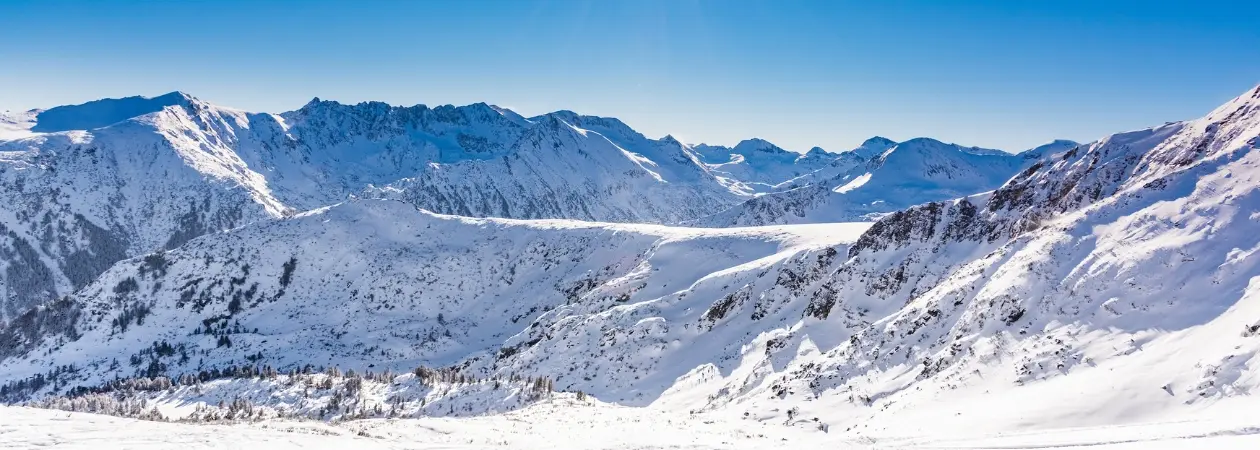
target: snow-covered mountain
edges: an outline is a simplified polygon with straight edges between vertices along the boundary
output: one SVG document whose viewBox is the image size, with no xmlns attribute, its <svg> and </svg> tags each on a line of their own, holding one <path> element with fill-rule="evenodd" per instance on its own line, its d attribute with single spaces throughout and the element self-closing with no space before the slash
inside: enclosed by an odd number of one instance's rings
<svg viewBox="0 0 1260 450">
<path fill-rule="evenodd" d="M 492 160 L 430 165 L 416 174 L 364 193 L 369 196 L 398 199 L 439 212 L 479 217 L 542 218 L 573 218 L 621 222 L 675 222 L 714 213 L 738 202 L 742 197 L 721 185 L 711 173 L 697 163 L 686 146 L 669 137 L 656 142 L 639 136 L 616 135 L 620 144 L 595 131 L 572 125 L 558 114 L 538 117 L 515 143 L 511 154 Z"/>
<path fill-rule="evenodd" d="M 77 105 L 60 106 L 40 111 L 35 116 L 30 131 L 35 132 L 54 132 L 84 130 L 90 130 L 107 126 L 136 117 L 161 111 L 168 107 L 186 105 L 194 100 L 182 92 L 172 92 L 167 94 L 151 98 L 139 96 L 128 97 L 119 99 L 101 99 Z"/>
<path fill-rule="evenodd" d="M 1061 425 L 1165 420 L 1256 401 L 1247 395 L 1260 381 L 1256 374 L 1260 304 L 1254 285 L 1260 274 L 1254 238 L 1260 206 L 1260 150 L 1260 86 L 1196 120 L 1114 135 L 1093 143 L 1045 157 L 990 194 L 920 206 L 888 216 L 875 224 L 849 249 L 847 262 L 825 283 L 827 295 L 811 300 L 800 328 L 791 332 L 788 346 L 800 352 L 790 365 L 773 367 L 777 375 L 765 394 L 802 399 L 833 393 L 857 416 L 874 421 L 893 415 L 920 421 L 923 429 L 976 425 L 1025 429 L 1051 422 Z M 803 403 L 800 415 L 835 414 L 836 402 Z M 731 391 L 743 382 L 722 387 Z"/>
<path fill-rule="evenodd" d="M 258 137 L 257 143 L 238 149 L 251 164 L 265 174 L 269 183 L 286 203 L 303 210 L 330 205 L 373 186 L 382 186 L 423 171 L 434 165 L 451 164 L 466 161 L 489 161 L 511 154 L 513 146 L 531 125 L 513 113 L 482 103 L 458 107 L 448 105 L 432 108 L 422 105 L 398 107 L 378 102 L 369 102 L 352 105 L 315 99 L 298 110 L 277 115 L 257 115 L 262 126 L 249 126 Z"/>
<path fill-rule="evenodd" d="M 402 370 L 418 365 L 449 366 L 479 377 L 525 374 L 550 377 L 558 390 L 586 392 L 603 401 L 868 436 L 950 429 L 1011 430 L 1171 420 L 1255 404 L 1260 302 L 1254 283 L 1260 273 L 1254 236 L 1260 229 L 1260 86 L 1200 119 L 1114 135 L 1087 145 L 1049 147 L 1034 160 L 920 140 L 897 144 L 877 161 L 952 180 L 976 166 L 925 158 L 946 150 L 962 153 L 949 161 L 999 161 L 1018 170 L 991 192 L 914 206 L 885 216 L 875 223 L 707 229 L 549 220 L 476 219 L 429 214 L 403 202 L 363 199 L 192 240 L 177 249 L 121 262 L 72 297 L 32 311 L 0 330 L 0 377 L 7 396 L 37 396 L 127 375 L 178 374 L 203 368 L 264 362 L 278 368 L 307 364 Z"/>
<path fill-rule="evenodd" d="M 733 147 L 715 146 L 700 144 L 695 146 L 696 153 L 708 168 L 719 176 L 725 184 L 742 193 L 757 194 L 780 191 L 818 179 L 829 177 L 852 166 L 851 158 L 841 158 L 816 147 L 803 154 L 786 150 L 762 139 L 748 139 Z"/>
<path fill-rule="evenodd" d="M 897 145 L 897 142 L 881 136 L 876 136 L 866 140 L 856 148 L 849 152 L 866 160 L 871 160 L 876 158 L 883 154 L 888 150 Z"/>
<path fill-rule="evenodd" d="M 314 100 L 299 110 L 282 114 L 250 113 L 213 105 L 179 92 L 152 98 L 130 97 L 0 116 L 0 244 L 0 321 L 81 287 L 120 259 L 176 246 L 196 236 L 340 202 L 352 195 L 400 198 L 435 211 L 477 216 L 597 219 L 615 221 L 670 222 L 711 214 L 740 201 L 741 195 L 723 186 L 692 154 L 689 148 L 673 139 L 649 140 L 616 121 L 563 112 L 528 120 L 507 110 L 486 105 L 393 107 L 379 102 L 350 105 Z M 566 119 L 605 132 L 613 138 L 569 124 Z"/>
<path fill-rule="evenodd" d="M 194 237 L 258 220 L 278 218 L 290 210 L 268 190 L 266 180 L 208 131 L 222 126 L 224 118 L 201 102 L 185 95 L 152 98 L 165 104 L 160 110 L 95 130 L 32 134 L 28 137 L 0 143 L 0 266 L 5 268 L 0 274 L 0 321 L 8 319 L 30 307 L 56 298 L 86 285 L 118 260 L 165 248 L 173 248 Z M 59 107 L 37 114 L 36 118 L 53 113 L 57 126 L 68 123 L 75 107 Z M 89 103 L 84 118 L 105 117 L 99 103 Z M 25 125 L 40 123 L 26 120 Z"/>
<path fill-rule="evenodd" d="M 278 114 L 246 112 L 214 105 L 178 92 L 160 96 L 109 99 L 0 116 L 0 198 L 0 225 L 3 229 L 0 281 L 0 320 L 9 319 L 30 307 L 81 288 L 111 264 L 122 259 L 175 246 L 203 234 L 337 203 L 352 196 L 399 199 L 434 212 L 477 217 L 552 218 L 645 223 L 682 223 L 713 216 L 704 223 L 719 225 L 863 219 L 862 208 L 837 208 L 851 212 L 780 220 L 776 217 L 735 218 L 737 210 L 714 216 L 757 195 L 793 189 L 786 196 L 799 196 L 860 168 L 892 142 L 873 138 L 857 150 L 837 155 L 814 149 L 804 155 L 787 151 L 760 139 L 748 140 L 732 148 L 699 145 L 693 148 L 669 136 L 651 140 L 616 119 L 560 111 L 527 119 L 507 109 L 488 105 L 395 107 L 377 101 L 350 105 L 316 99 L 295 111 Z M 924 201 L 973 193 L 971 186 L 935 188 L 932 179 L 904 189 L 940 190 L 935 194 L 906 197 Z M 739 208 L 765 204 L 796 205 L 771 197 Z"/>
<path fill-rule="evenodd" d="M 801 186 L 756 197 L 726 211 L 690 223 L 716 227 L 873 220 L 885 214 L 918 204 L 960 197 L 994 189 L 1022 169 L 1034 163 L 1044 154 L 1077 146 L 1075 142 L 1060 140 L 1017 154 L 945 143 L 927 138 L 919 138 L 900 143 L 877 137 L 868 140 L 852 151 L 844 153 L 832 165 L 838 169 L 825 178 L 821 177 Z"/>
</svg>

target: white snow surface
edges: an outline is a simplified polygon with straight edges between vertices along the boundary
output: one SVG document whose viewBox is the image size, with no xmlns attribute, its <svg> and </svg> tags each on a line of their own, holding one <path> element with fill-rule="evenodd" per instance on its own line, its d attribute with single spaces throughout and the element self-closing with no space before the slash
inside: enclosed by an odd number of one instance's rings
<svg viewBox="0 0 1260 450">
<path fill-rule="evenodd" d="M 646 318 L 625 331 L 633 336 L 655 333 L 668 321 L 701 315 L 718 294 L 738 288 L 729 284 L 808 257 L 813 253 L 852 242 L 869 224 L 822 224 L 780 227 L 709 229 L 549 220 L 478 219 L 430 214 L 398 201 L 360 199 L 271 222 L 205 236 L 164 254 L 124 261 L 74 296 L 83 308 L 75 341 L 52 337 L 43 343 L 61 348 L 51 358 L 8 359 L 0 363 L 6 377 L 25 377 L 76 360 L 89 386 L 148 365 L 119 367 L 111 362 L 119 355 L 139 354 L 157 341 L 184 344 L 191 359 L 180 363 L 164 360 L 172 374 L 245 363 L 244 357 L 261 351 L 273 366 L 328 365 L 365 369 L 370 363 L 404 372 L 418 365 L 442 366 L 489 354 L 488 363 L 503 349 L 530 340 L 528 328 L 570 325 L 581 314 L 661 310 L 662 317 Z M 645 364 L 664 364 L 661 358 L 693 358 L 696 354 L 673 344 L 642 353 Z M 139 323 L 118 324 L 117 317 L 142 306 L 152 311 Z M 624 394 L 632 397 L 657 396 L 667 380 L 643 380 L 650 393 Z M 698 289 L 705 292 L 686 304 L 669 305 Z M 215 336 L 228 335 L 233 345 L 221 348 Z M 559 366 L 534 375 L 558 375 Z"/>
<path fill-rule="evenodd" d="M 310 364 L 406 372 L 417 365 L 448 366 L 479 377 L 546 376 L 564 395 L 475 417 L 387 419 L 312 424 L 277 421 L 207 428 L 106 418 L 5 408 L 1 439 L 28 447 L 50 442 L 51 427 L 86 436 L 135 428 L 194 436 L 228 433 L 263 442 L 320 445 L 264 426 L 330 430 L 327 442 L 400 447 L 759 448 L 786 446 L 853 448 L 1255 448 L 1260 362 L 1260 103 L 1260 86 L 1200 118 L 1113 135 L 1085 145 L 1056 145 L 1019 157 L 954 146 L 945 161 L 936 141 L 914 140 L 883 150 L 877 161 L 955 186 L 982 180 L 993 190 L 889 211 L 876 222 L 729 228 L 695 228 L 553 220 L 480 219 L 429 213 L 399 201 L 361 199 L 202 236 L 166 252 L 121 261 L 65 301 L 49 303 L 0 329 L 0 381 L 57 373 L 56 382 L 5 395 L 36 399 L 130 375 L 177 375 L 260 360 L 281 369 Z M 582 140 L 617 128 L 605 120 L 576 125 L 556 114 L 546 125 L 557 131 L 530 151 L 549 152 L 548 139 Z M 825 191 L 839 197 L 863 195 L 884 183 L 872 170 L 869 181 L 844 193 Z M 160 341 L 179 348 L 174 356 L 151 352 Z M 1012 168 L 1005 177 L 976 168 L 989 165 Z M 140 446 L 155 432 L 126 434 Z M 607 137 L 610 147 L 639 154 Z M 575 405 L 578 390 L 591 397 Z M 650 170 L 664 180 L 672 171 Z"/>
<path fill-rule="evenodd" d="M 844 185 L 833 189 L 833 192 L 841 194 L 847 193 L 860 187 L 870 181 L 871 173 L 867 172 L 854 178 Z"/>
<path fill-rule="evenodd" d="M 1131 450 L 1250 449 L 1260 445 L 1260 429 L 1243 414 L 1230 418 L 1199 418 L 1188 421 L 1131 426 L 1066 429 L 1034 433 L 977 434 L 964 432 L 945 437 L 906 437 L 883 439 L 852 439 L 813 430 L 807 431 L 747 420 L 724 421 L 704 415 L 672 414 L 599 404 L 576 405 L 571 402 L 553 402 L 501 415 L 467 418 L 372 419 L 333 423 L 282 420 L 214 425 L 152 422 L 90 414 L 0 406 L 0 444 L 13 449 L 57 448 L 62 449 L 124 448 L 129 449 L 228 449 L 251 448 L 288 449 L 498 449 L 727 449 L 810 448 L 860 449 L 893 448 L 920 449 L 1070 449 Z"/>
<path fill-rule="evenodd" d="M 0 141 L 12 140 L 24 138 L 37 134 L 30 129 L 35 126 L 37 110 L 19 112 L 5 111 L 0 112 Z"/>
</svg>

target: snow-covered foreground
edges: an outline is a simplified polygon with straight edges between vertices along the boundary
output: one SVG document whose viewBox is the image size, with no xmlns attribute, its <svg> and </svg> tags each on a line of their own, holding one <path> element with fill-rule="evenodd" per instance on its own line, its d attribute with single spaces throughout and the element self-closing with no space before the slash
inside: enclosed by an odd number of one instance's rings
<svg viewBox="0 0 1260 450">
<path fill-rule="evenodd" d="M 1260 419 L 1241 411 L 1231 419 L 1216 417 L 1180 422 L 1060 430 L 968 437 L 962 429 L 957 436 L 865 439 L 790 428 L 747 420 L 723 420 L 701 415 L 692 416 L 649 409 L 600 405 L 575 408 L 564 403 L 546 403 L 513 413 L 473 418 L 372 419 L 338 423 L 279 421 L 225 425 L 204 425 L 152 422 L 90 414 L 0 406 L 0 448 L 106 449 L 111 448 L 145 449 L 158 448 L 207 449 L 261 448 L 276 449 L 321 449 L 325 448 L 396 449 L 556 448 L 605 449 L 679 448 L 683 449 L 804 448 L 835 448 L 1008 449 L 1031 448 L 1060 449 L 1086 447 L 1098 449 L 1239 449 L 1260 447 Z"/>
</svg>

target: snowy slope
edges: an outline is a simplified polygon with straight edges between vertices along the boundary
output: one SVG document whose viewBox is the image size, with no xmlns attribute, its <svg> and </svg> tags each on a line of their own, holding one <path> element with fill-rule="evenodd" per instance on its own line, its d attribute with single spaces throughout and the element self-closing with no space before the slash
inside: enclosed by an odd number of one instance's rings
<svg viewBox="0 0 1260 450">
<path fill-rule="evenodd" d="M 699 155 L 691 148 L 670 136 L 657 140 L 650 139 L 631 128 L 623 122 L 614 118 L 580 115 L 571 111 L 563 110 L 529 119 L 536 123 L 556 119 L 578 129 L 594 132 L 621 149 L 629 152 L 646 159 L 648 164 L 645 168 L 658 174 L 662 178 L 671 182 L 693 182 L 703 180 L 712 181 L 712 175 L 701 163 Z"/>
<path fill-rule="evenodd" d="M 0 322 L 36 305 L 86 285 L 116 261 L 163 248 L 173 247 L 204 233 L 226 229 L 254 221 L 279 217 L 288 210 L 267 188 L 266 180 L 247 166 L 234 152 L 200 132 L 223 120 L 216 109 L 181 93 L 171 106 L 99 129 L 42 134 L 0 143 L 0 267 Z"/>
<path fill-rule="evenodd" d="M 253 113 L 217 106 L 178 92 L 155 97 L 111 99 L 0 116 L 0 184 L 2 188 L 0 274 L 0 321 L 81 287 L 117 260 L 174 246 L 202 234 L 340 202 L 352 196 L 399 199 L 436 212 L 478 217 L 561 218 L 623 222 L 686 223 L 724 211 L 758 194 L 812 186 L 863 165 L 865 155 L 888 143 L 874 138 L 857 150 L 836 156 L 816 148 L 803 155 L 786 151 L 761 140 L 748 140 L 731 149 L 684 144 L 671 137 L 649 139 L 618 120 L 561 111 L 528 119 L 493 105 L 395 107 L 377 102 L 348 105 L 316 99 L 296 111 L 279 114 Z M 729 223 L 793 222 L 756 218 Z M 864 219 L 860 214 L 848 214 L 843 220 Z"/>
<path fill-rule="evenodd" d="M 942 186 L 941 191 L 994 182 L 991 190 L 891 211 L 872 224 L 823 224 L 711 229 L 549 220 L 475 219 L 426 213 L 400 201 L 358 199 L 288 218 L 201 237 L 171 251 L 121 262 L 69 299 L 36 310 L 0 329 L 0 390 L 11 398 L 38 398 L 81 385 L 94 386 L 120 375 L 175 375 L 229 365 L 262 364 L 283 368 L 308 364 L 404 371 L 418 365 L 448 366 L 475 377 L 545 376 L 561 391 L 590 393 L 595 408 L 553 414 L 555 422 L 584 430 L 594 427 L 586 419 L 613 410 L 623 419 L 684 416 L 723 429 L 772 429 L 810 444 L 945 447 L 1126 444 L 1213 445 L 1253 438 L 1257 424 L 1240 419 L 1260 404 L 1252 393 L 1260 384 L 1260 258 L 1254 238 L 1260 230 L 1260 91 L 1258 86 L 1200 119 L 1118 134 L 1079 147 L 1060 141 L 1018 157 L 917 139 L 887 149 L 872 161 L 867 179 L 842 191 L 857 196 L 870 186 Z M 524 148 L 525 155 L 558 151 L 553 142 L 571 142 L 594 160 L 627 139 L 581 140 L 604 135 L 550 115 L 525 132 L 540 144 Z M 512 413 L 458 424 L 484 424 L 547 407 L 533 404 Z M 880 167 L 900 168 L 905 177 L 884 180 Z M 612 134 L 615 123 L 588 123 Z M 1199 427 L 1188 419 L 1230 424 Z M 1011 170 L 1002 177 L 982 168 Z"/>
<path fill-rule="evenodd" d="M 883 218 L 837 256 L 732 277 L 645 305 L 602 311 L 560 310 L 514 340 L 523 346 L 508 358 L 472 360 L 470 368 L 487 372 L 528 371 L 554 376 L 559 389 L 582 389 L 602 399 L 674 409 L 700 410 L 811 427 L 821 423 L 863 436 L 940 434 L 960 429 L 991 432 L 1170 421 L 1232 409 L 1255 408 L 1260 345 L 1260 302 L 1255 281 L 1260 274 L 1253 237 L 1259 232 L 1260 160 L 1260 91 L 1260 87 L 1198 120 L 1116 135 L 1078 148 L 1047 155 L 992 193 L 914 207 Z"/>
<path fill-rule="evenodd" d="M 727 211 L 691 222 L 707 226 L 739 226 L 872 220 L 882 215 L 922 203 L 960 197 L 990 190 L 1000 185 L 1024 167 L 1030 165 L 1047 152 L 1069 148 L 1078 144 L 1068 141 L 1058 141 L 1015 155 L 995 150 L 963 147 L 925 138 L 920 138 L 896 144 L 877 136 L 865 142 L 859 148 L 843 154 L 854 161 L 829 177 L 819 179 L 792 189 L 753 198 Z"/>
<path fill-rule="evenodd" d="M 339 202 L 352 195 L 401 199 L 435 212 L 481 217 L 545 218 L 664 223 L 710 214 L 739 201 L 740 195 L 723 186 L 691 157 L 689 149 L 671 138 L 657 140 L 647 139 L 615 119 L 581 116 L 566 110 L 526 120 L 512 111 L 481 103 L 466 106 L 398 107 L 376 102 L 349 105 L 315 99 L 297 111 L 273 115 L 250 115 L 251 139 L 240 139 L 236 152 L 263 175 L 284 204 L 305 210 Z"/>
<path fill-rule="evenodd" d="M 747 389 L 757 393 L 751 405 L 797 404 L 800 416 L 829 415 L 845 423 L 859 423 L 870 432 L 942 432 L 963 427 L 1009 430 L 1170 420 L 1256 404 L 1250 393 L 1260 381 L 1256 376 L 1260 303 L 1255 281 L 1260 274 L 1254 249 L 1260 193 L 1260 154 L 1254 146 L 1260 133 L 1260 91 L 1258 87 L 1198 120 L 1114 135 L 1086 146 L 1047 156 L 991 194 L 913 208 L 881 219 L 850 248 L 846 264 L 836 272 L 825 289 L 832 294 L 816 298 L 805 311 L 808 316 L 791 335 L 792 363 L 773 367 L 774 382 L 751 385 L 735 376 L 709 388 L 715 391 Z"/>
<path fill-rule="evenodd" d="M 89 387 L 122 373 L 140 375 L 179 374 L 248 363 L 257 356 L 282 369 L 309 364 L 332 365 L 365 370 L 369 364 L 404 372 L 417 365 L 444 366 L 475 356 L 507 356 L 529 327 L 556 317 L 558 309 L 593 312 L 656 303 L 656 299 L 688 292 L 693 283 L 708 284 L 787 263 L 819 248 L 851 241 L 867 226 L 839 224 L 780 228 L 715 230 L 563 221 L 522 221 L 436 216 L 395 200 L 357 200 L 289 218 L 198 238 L 175 250 L 122 262 L 72 298 L 22 317 L 0 333 L 7 358 L 1 364 L 5 380 L 21 379 L 70 363 L 81 369 L 77 381 Z M 168 342 L 189 357 L 153 356 L 156 342 Z"/>
<path fill-rule="evenodd" d="M 719 184 L 713 176 L 690 159 L 686 147 L 672 138 L 657 142 L 639 140 L 633 148 L 642 153 L 631 152 L 598 133 L 575 126 L 553 114 L 539 119 L 517 141 L 513 153 L 494 160 L 429 165 L 418 174 L 367 192 L 367 196 L 399 199 L 441 212 L 460 215 L 523 218 L 574 218 L 622 222 L 674 222 L 711 214 L 738 202 L 740 197 Z"/>
<path fill-rule="evenodd" d="M 37 110 L 31 110 L 22 112 L 0 111 L 0 141 L 13 140 L 32 136 L 37 134 L 30 129 L 35 125 L 35 117 L 41 111 Z"/>
<path fill-rule="evenodd" d="M 897 145 L 897 142 L 881 136 L 876 136 L 866 140 L 856 148 L 849 152 L 868 160 L 875 159 Z"/>
<path fill-rule="evenodd" d="M 425 170 L 432 164 L 490 160 L 510 154 L 514 143 L 521 137 L 530 124 L 509 111 L 497 109 L 483 103 L 457 107 L 447 105 L 432 108 L 422 105 L 399 107 L 377 102 L 369 102 L 352 105 L 315 99 L 298 110 L 277 115 L 256 115 L 258 122 L 266 121 L 271 133 L 259 136 L 257 144 L 241 146 L 238 150 L 247 161 L 266 175 L 269 183 L 286 203 L 304 210 L 336 203 L 371 186 L 385 185 Z"/>
<path fill-rule="evenodd" d="M 1254 405 L 1257 308 L 1254 233 L 1260 90 L 1253 91 L 1202 119 L 1112 136 L 1088 145 L 1047 155 L 991 193 L 901 210 L 877 222 L 850 246 L 852 237 L 768 239 L 762 230 L 687 231 L 693 238 L 656 245 L 680 230 L 619 225 L 614 235 L 631 240 L 592 245 L 572 238 L 537 238 L 562 257 L 554 263 L 524 259 L 526 266 L 547 268 L 540 275 L 495 267 L 504 257 L 437 258 L 450 263 L 423 293 L 376 273 L 426 274 L 393 244 L 362 252 L 392 262 L 376 270 L 352 257 L 296 282 L 292 292 L 342 292 L 337 314 L 297 294 L 302 308 L 271 299 L 279 292 L 285 258 L 300 234 L 253 226 L 228 235 L 277 235 L 286 247 L 201 239 L 167 256 L 174 286 L 188 284 L 191 263 L 199 276 L 222 280 L 201 314 L 191 310 L 203 290 L 193 290 L 184 309 L 156 304 L 145 324 L 110 332 L 109 317 L 120 317 L 115 297 L 153 289 L 159 276 L 132 260 L 83 293 L 84 317 L 102 316 L 62 338 L 51 338 L 2 366 L 10 378 L 70 363 L 82 364 L 72 382 L 90 382 L 109 370 L 106 355 L 127 355 L 158 339 L 180 339 L 210 362 L 261 352 L 276 365 L 312 358 L 305 351 L 271 355 L 271 341 L 315 343 L 321 363 L 362 364 L 379 361 L 453 363 L 478 376 L 527 373 L 552 377 L 558 389 L 587 391 L 600 400 L 672 410 L 700 410 L 732 420 L 785 423 L 793 428 L 825 426 L 852 436 L 891 437 L 943 433 L 969 426 L 975 433 L 1156 422 Z M 210 347 L 213 336 L 186 338 L 203 320 L 224 316 L 235 296 L 265 300 L 237 311 L 233 347 Z M 560 227 L 569 235 L 608 227 L 572 223 L 491 221 L 432 217 L 447 226 Z M 356 202 L 275 225 L 302 226 L 329 214 L 328 224 L 372 216 L 366 209 L 393 203 Z M 370 330 L 422 334 L 442 342 L 440 349 L 370 345 L 391 342 Z M 454 253 L 522 248 L 517 233 L 499 229 L 487 235 L 506 242 L 455 244 Z M 365 315 L 387 295 L 414 297 L 418 303 L 402 313 L 400 320 Z M 442 299 L 457 283 L 481 280 L 461 304 Z M 447 337 L 438 320 L 418 320 L 406 311 L 443 313 L 443 323 L 459 324 Z M 152 299 L 177 297 L 165 280 Z M 345 349 L 386 350 L 371 360 Z M 514 300 L 491 311 L 493 292 Z M 532 309 L 519 324 L 501 318 Z M 350 267 L 344 289 L 334 269 Z M 438 230 L 442 236 L 468 236 L 468 231 Z M 745 244 L 731 245 L 735 236 L 758 236 Z M 419 224 L 390 228 L 401 237 Z M 355 236 L 381 236 L 357 226 Z"/>
<path fill-rule="evenodd" d="M 295 112 L 280 114 L 252 113 L 216 106 L 178 92 L 152 98 L 111 99 L 0 116 L 0 267 L 0 321 L 87 284 L 104 269 L 120 259 L 174 246 L 199 235 L 343 201 L 352 195 L 400 198 L 436 211 L 474 216 L 599 219 L 612 221 L 671 222 L 708 215 L 737 203 L 742 197 L 718 182 L 684 145 L 672 139 L 650 140 L 622 125 L 596 127 L 615 138 L 575 127 L 552 114 L 533 123 L 507 110 L 486 105 L 393 107 L 379 102 L 351 105 L 315 100 Z M 584 123 L 596 120 L 570 113 L 564 116 Z"/>
</svg>

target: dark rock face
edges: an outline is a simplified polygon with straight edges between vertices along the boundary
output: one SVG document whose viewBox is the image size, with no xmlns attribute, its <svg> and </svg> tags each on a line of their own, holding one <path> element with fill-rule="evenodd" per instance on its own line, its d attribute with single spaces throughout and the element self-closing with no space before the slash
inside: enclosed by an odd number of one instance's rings
<svg viewBox="0 0 1260 450">
<path fill-rule="evenodd" d="M 849 250 L 849 256 L 853 257 L 865 251 L 874 251 L 903 246 L 912 241 L 925 241 L 934 237 L 944 206 L 940 203 L 927 203 L 929 204 L 894 213 L 887 217 L 876 222 Z"/>
</svg>

